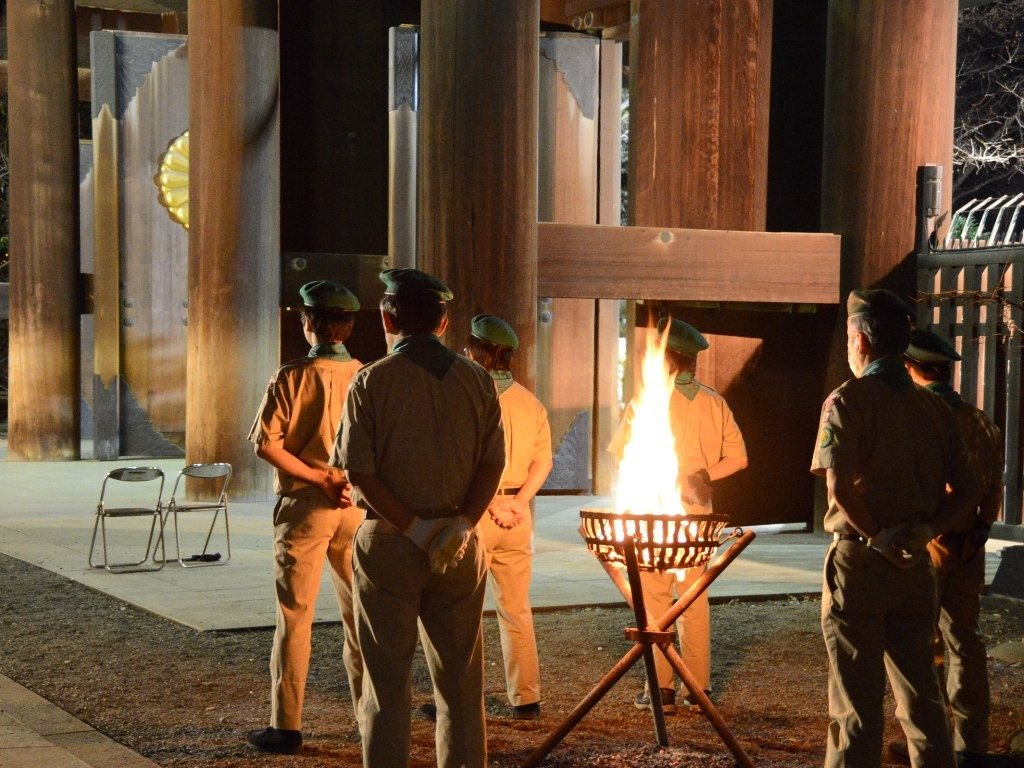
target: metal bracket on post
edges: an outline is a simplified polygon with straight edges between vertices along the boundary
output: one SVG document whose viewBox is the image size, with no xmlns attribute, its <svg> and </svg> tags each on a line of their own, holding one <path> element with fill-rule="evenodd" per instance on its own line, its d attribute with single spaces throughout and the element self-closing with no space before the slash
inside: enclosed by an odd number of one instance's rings
<svg viewBox="0 0 1024 768">
<path fill-rule="evenodd" d="M 933 164 L 918 166 L 916 193 L 916 230 L 915 253 L 919 255 L 928 253 L 931 248 L 931 234 L 937 228 L 939 221 L 932 227 L 932 221 L 941 214 L 942 188 L 942 166 Z"/>
</svg>

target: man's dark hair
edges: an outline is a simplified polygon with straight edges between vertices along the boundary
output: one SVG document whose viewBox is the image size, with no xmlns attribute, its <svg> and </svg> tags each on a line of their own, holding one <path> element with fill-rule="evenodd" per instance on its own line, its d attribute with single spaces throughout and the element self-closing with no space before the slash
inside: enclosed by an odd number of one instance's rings
<svg viewBox="0 0 1024 768">
<path fill-rule="evenodd" d="M 319 339 L 332 343 L 344 343 L 351 333 L 355 322 L 355 312 L 333 307 L 325 307 L 303 306 L 300 311 L 302 319 L 309 322 L 312 329 Z"/>
<path fill-rule="evenodd" d="M 906 364 L 913 368 L 924 380 L 931 382 L 950 382 L 952 379 L 952 361 L 921 362 L 904 354 L 903 358 Z"/>
<path fill-rule="evenodd" d="M 422 333 L 434 333 L 447 315 L 447 303 L 440 300 L 437 295 L 429 291 L 419 290 L 400 290 L 396 293 L 386 293 L 380 303 L 381 310 L 390 316 L 396 330 L 406 335 Z"/>
<path fill-rule="evenodd" d="M 899 314 L 878 316 L 865 313 L 859 313 L 850 316 L 850 323 L 853 329 L 865 335 L 873 351 L 879 356 L 901 355 L 909 345 L 911 329 L 909 319 Z"/>
<path fill-rule="evenodd" d="M 509 347 L 494 344 L 473 335 L 469 335 L 466 345 L 467 351 L 473 360 L 482 366 L 489 372 L 493 370 L 504 371 L 510 370 L 511 360 L 515 351 Z"/>
</svg>

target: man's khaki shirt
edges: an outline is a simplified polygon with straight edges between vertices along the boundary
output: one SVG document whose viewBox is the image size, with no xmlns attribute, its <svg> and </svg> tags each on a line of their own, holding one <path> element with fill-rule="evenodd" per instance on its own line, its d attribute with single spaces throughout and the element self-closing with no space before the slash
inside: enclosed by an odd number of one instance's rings
<svg viewBox="0 0 1024 768">
<path fill-rule="evenodd" d="M 532 393 L 517 382 L 513 382 L 509 388 L 499 396 L 505 448 L 505 467 L 500 483 L 500 488 L 519 488 L 526 481 L 530 466 L 535 462 L 543 462 L 552 460 L 551 432 L 546 409 Z"/>
<path fill-rule="evenodd" d="M 692 401 L 677 390 L 673 390 L 669 401 L 670 421 L 679 467 L 679 480 L 702 469 L 707 470 L 725 458 L 745 458 L 747 454 L 743 437 L 731 409 L 723 397 L 712 388 L 702 384 Z M 632 402 L 627 408 L 625 416 L 613 436 L 607 449 L 621 460 L 625 447 L 629 440 L 633 409 Z M 687 511 L 693 514 L 711 512 L 711 507 L 697 507 L 691 504 Z"/>
<path fill-rule="evenodd" d="M 248 439 L 258 445 L 279 444 L 310 466 L 330 470 L 329 460 L 342 415 L 346 394 L 351 380 L 362 364 L 355 360 L 340 361 L 321 357 L 307 357 L 287 363 L 281 367 L 270 381 Z M 310 484 L 275 469 L 275 492 L 280 495 L 293 492 Z"/>
</svg>

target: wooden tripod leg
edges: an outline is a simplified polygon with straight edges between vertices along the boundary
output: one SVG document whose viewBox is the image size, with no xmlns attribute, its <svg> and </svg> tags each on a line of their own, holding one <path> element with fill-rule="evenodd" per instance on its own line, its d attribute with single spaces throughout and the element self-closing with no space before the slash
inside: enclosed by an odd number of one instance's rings
<svg viewBox="0 0 1024 768">
<path fill-rule="evenodd" d="M 656 669 L 653 649 L 650 640 L 646 639 L 643 643 L 643 655 L 650 705 L 655 727 L 657 741 L 660 746 L 665 747 L 669 746 L 668 738 Z M 634 539 L 634 547 L 624 547 L 624 552 L 635 619 L 637 628 L 648 628 L 648 621 L 636 553 L 636 539 Z"/>
</svg>

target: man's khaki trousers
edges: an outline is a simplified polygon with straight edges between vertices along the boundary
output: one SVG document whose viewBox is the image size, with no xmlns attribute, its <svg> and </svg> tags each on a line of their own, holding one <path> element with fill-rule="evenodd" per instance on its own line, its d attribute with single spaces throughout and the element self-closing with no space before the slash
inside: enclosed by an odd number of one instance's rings
<svg viewBox="0 0 1024 768">
<path fill-rule="evenodd" d="M 353 607 L 351 558 L 353 537 L 365 514 L 360 508 L 333 508 L 326 496 L 317 488 L 310 487 L 280 497 L 274 512 L 274 570 L 277 602 L 276 625 L 270 664 L 272 682 L 271 695 L 271 727 L 301 731 L 304 694 L 311 650 L 311 633 L 317 597 L 320 589 L 324 560 L 328 562 L 345 630 L 343 658 L 356 713 L 362 686 L 362 661 L 356 636 Z"/>
</svg>

